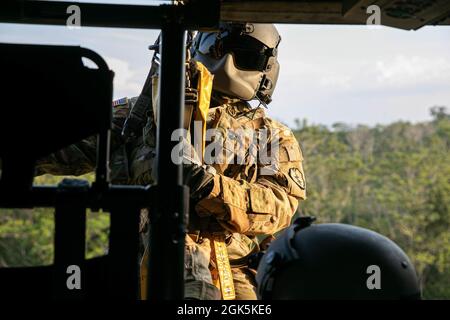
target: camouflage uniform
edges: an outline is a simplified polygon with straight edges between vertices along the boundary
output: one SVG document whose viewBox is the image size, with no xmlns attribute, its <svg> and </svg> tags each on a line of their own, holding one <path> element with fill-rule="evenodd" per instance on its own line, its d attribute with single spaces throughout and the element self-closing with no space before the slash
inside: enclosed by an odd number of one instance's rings
<svg viewBox="0 0 450 320">
<path fill-rule="evenodd" d="M 249 254 L 255 244 L 256 236 L 261 235 L 271 235 L 288 226 L 293 215 L 297 209 L 299 200 L 306 198 L 305 189 L 305 182 L 302 164 L 303 159 L 300 147 L 291 130 L 278 122 L 266 117 L 263 108 L 251 109 L 247 103 L 238 100 L 220 101 L 219 106 L 210 109 L 208 121 L 208 127 L 217 129 L 224 132 L 231 130 L 247 129 L 267 132 L 269 137 L 267 143 L 268 150 L 271 139 L 278 139 L 278 157 L 273 167 L 269 168 L 270 174 L 262 172 L 268 166 L 259 160 L 251 162 L 246 156 L 245 162 L 237 164 L 212 164 L 217 172 L 214 178 L 214 185 L 210 194 L 196 205 L 196 212 L 201 216 L 210 216 L 216 219 L 222 227 L 230 233 L 228 243 L 229 256 L 231 260 L 240 258 Z M 253 271 L 245 267 L 232 269 L 236 293 L 236 299 L 256 299 L 254 288 Z M 249 148 L 245 144 L 244 149 Z"/>
<path fill-rule="evenodd" d="M 278 122 L 266 117 L 263 108 L 252 109 L 245 101 L 217 98 L 211 103 L 206 128 L 216 129 L 224 134 L 225 138 L 222 142 L 226 148 L 229 138 L 226 134 L 231 130 L 248 129 L 259 131 L 266 130 L 269 134 L 268 144 L 274 138 L 279 138 L 278 149 L 279 155 L 275 164 L 270 168 L 271 174 L 261 172 L 268 165 L 257 159 L 253 162 L 247 152 L 243 163 L 211 163 L 216 171 L 211 192 L 195 205 L 195 211 L 198 215 L 191 214 L 190 233 L 198 235 L 196 240 L 200 246 L 197 250 L 192 241 L 187 240 L 187 252 L 202 252 L 209 255 L 205 250 L 205 243 L 208 233 L 219 230 L 226 233 L 226 240 L 230 261 L 249 255 L 257 244 L 256 236 L 273 234 L 288 226 L 293 215 L 297 209 L 299 200 L 305 199 L 305 182 L 302 164 L 302 152 L 292 132 L 286 127 Z M 152 183 L 152 167 L 155 156 L 156 134 L 154 121 L 150 118 L 144 130 L 144 135 L 127 144 L 113 145 L 111 162 L 113 183 L 148 184 Z M 95 141 L 87 140 L 39 161 L 40 173 L 44 172 L 62 174 L 75 174 L 70 168 L 76 168 L 76 175 L 93 170 L 95 154 Z M 236 295 L 236 299 L 256 299 L 254 272 L 247 267 L 232 268 Z M 122 116 L 135 100 L 130 100 L 128 103 L 116 106 L 114 112 L 115 123 L 120 127 Z M 199 279 L 203 277 L 209 281 L 204 268 L 198 274 Z M 144 213 L 141 226 L 144 232 L 146 228 L 146 216 Z M 188 264 L 197 258 L 188 256 Z M 249 148 L 248 141 L 244 148 Z M 52 168 L 68 169 L 67 171 Z"/>
</svg>

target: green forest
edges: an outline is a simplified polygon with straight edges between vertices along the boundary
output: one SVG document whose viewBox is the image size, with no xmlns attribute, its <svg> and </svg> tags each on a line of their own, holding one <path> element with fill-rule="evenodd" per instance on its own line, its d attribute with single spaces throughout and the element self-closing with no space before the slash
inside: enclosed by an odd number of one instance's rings
<svg viewBox="0 0 450 320">
<path fill-rule="evenodd" d="M 299 213 L 316 216 L 319 223 L 330 222 L 347 223 L 372 229 L 392 239 L 404 249 L 413 261 L 421 281 L 424 299 L 450 299 L 450 115 L 445 107 L 434 107 L 430 109 L 432 121 L 419 123 L 397 122 L 388 125 L 366 126 L 350 126 L 344 123 L 336 123 L 332 127 L 310 124 L 305 120 L 297 120 L 294 132 L 302 147 L 307 185 L 308 199 L 299 206 Z M 0 217 L 0 267 L 48 264 L 52 263 L 53 245 L 53 217 L 51 211 L 43 209 L 29 210 L 2 210 Z M 91 257 L 106 253 L 109 221 L 107 213 L 88 213 L 88 223 L 86 256 Z M 61 177 L 44 176 L 36 179 L 35 184 L 54 184 Z"/>
</svg>

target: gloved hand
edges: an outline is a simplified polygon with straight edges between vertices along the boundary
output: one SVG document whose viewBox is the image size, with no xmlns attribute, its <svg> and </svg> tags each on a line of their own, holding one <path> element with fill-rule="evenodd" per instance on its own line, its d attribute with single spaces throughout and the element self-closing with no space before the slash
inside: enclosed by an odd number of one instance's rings
<svg viewBox="0 0 450 320">
<path fill-rule="evenodd" d="M 198 242 L 194 242 L 191 237 L 186 235 L 185 256 L 185 299 L 192 300 L 218 300 L 222 297 L 220 291 L 214 286 L 209 267 L 211 256 L 211 246 L 210 241 L 207 237 Z"/>
<path fill-rule="evenodd" d="M 209 194 L 213 188 L 215 170 L 212 166 L 201 165 L 201 161 L 192 145 L 183 138 L 182 149 L 183 182 L 186 185 L 190 187 L 190 197 L 194 205 Z M 157 181 L 156 174 L 158 170 L 155 156 L 153 165 L 152 176 L 153 181 Z"/>
<path fill-rule="evenodd" d="M 184 184 L 188 185 L 190 189 L 190 197 L 195 203 L 199 201 L 205 197 L 211 192 L 213 188 L 214 178 L 214 174 L 208 171 L 207 167 L 198 165 L 193 163 L 191 164 L 183 164 L 183 180 Z"/>
</svg>

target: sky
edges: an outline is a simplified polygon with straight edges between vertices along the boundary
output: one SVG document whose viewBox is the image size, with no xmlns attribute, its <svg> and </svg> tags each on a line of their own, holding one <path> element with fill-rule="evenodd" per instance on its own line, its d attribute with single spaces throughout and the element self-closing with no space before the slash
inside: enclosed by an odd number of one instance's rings
<svg viewBox="0 0 450 320">
<path fill-rule="evenodd" d="M 282 41 L 279 48 L 280 76 L 268 112 L 270 116 L 293 127 L 296 119 L 306 118 L 309 123 L 329 125 L 340 121 L 351 125 L 364 124 L 368 125 L 385 124 L 400 120 L 414 122 L 430 120 L 429 108 L 436 105 L 450 106 L 450 27 L 426 27 L 416 31 L 405 31 L 386 27 L 289 25 L 277 25 Z M 114 85 L 114 98 L 131 97 L 139 94 L 149 69 L 151 54 L 147 47 L 154 42 L 159 32 L 150 30 L 93 28 L 69 29 L 65 27 L 10 24 L 0 24 L 0 42 L 15 43 L 78 45 L 91 49 L 102 55 L 115 74 Z"/>
</svg>

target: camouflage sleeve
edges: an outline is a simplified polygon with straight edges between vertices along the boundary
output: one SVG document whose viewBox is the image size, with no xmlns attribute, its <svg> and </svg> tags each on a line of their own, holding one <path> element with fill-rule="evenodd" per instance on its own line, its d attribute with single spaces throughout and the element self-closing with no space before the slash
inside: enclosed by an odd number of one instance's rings
<svg viewBox="0 0 450 320">
<path fill-rule="evenodd" d="M 36 164 L 36 177 L 43 174 L 62 175 L 74 175 L 76 176 L 92 172 L 95 166 L 96 152 L 96 137 L 91 137 L 78 143 L 69 146 L 59 151 L 38 160 Z"/>
<path fill-rule="evenodd" d="M 97 138 L 93 136 L 71 145 L 65 148 L 38 160 L 36 164 L 36 176 L 45 174 L 60 175 L 73 175 L 77 176 L 91 172 L 95 169 L 96 159 Z M 131 105 L 135 100 L 124 98 L 115 101 L 113 104 L 113 121 L 111 135 L 111 153 L 114 153 L 123 143 L 121 137 L 121 133 L 124 122 L 128 114 Z"/>
<path fill-rule="evenodd" d="M 280 140 L 277 170 L 271 175 L 263 175 L 259 173 L 255 183 L 250 183 L 244 180 L 237 180 L 218 174 L 214 178 L 214 185 L 211 193 L 197 204 L 196 209 L 199 215 L 214 215 L 223 226 L 230 231 L 249 235 L 264 234 L 272 234 L 288 226 L 297 209 L 299 201 L 306 199 L 306 187 L 302 162 L 303 158 L 299 145 L 290 129 L 287 134 Z"/>
</svg>

